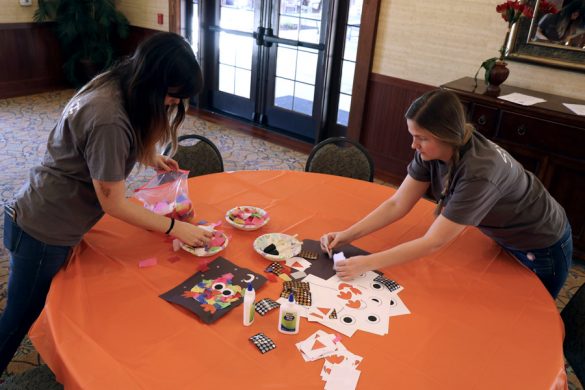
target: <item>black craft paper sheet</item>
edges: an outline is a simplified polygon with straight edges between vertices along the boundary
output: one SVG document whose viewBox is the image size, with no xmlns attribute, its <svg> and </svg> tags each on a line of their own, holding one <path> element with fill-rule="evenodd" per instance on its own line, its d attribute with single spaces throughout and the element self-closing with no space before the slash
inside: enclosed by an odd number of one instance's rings
<svg viewBox="0 0 585 390">
<path fill-rule="evenodd" d="M 303 241 L 302 250 L 306 250 L 312 252 L 317 253 L 318 255 L 317 259 L 306 259 L 311 262 L 311 266 L 304 271 L 307 274 L 311 274 L 326 280 L 335 275 L 336 273 L 333 267 L 333 260 L 329 258 L 327 254 L 321 250 L 320 241 L 305 239 Z M 346 258 L 361 255 L 367 255 L 370 253 L 351 245 L 344 245 L 346 246 L 336 247 L 334 253 L 343 252 Z"/>
<path fill-rule="evenodd" d="M 239 267 L 223 257 L 219 257 L 208 264 L 208 270 L 196 273 L 174 288 L 159 296 L 169 302 L 182 306 L 195 314 L 205 323 L 213 323 L 234 308 L 242 303 L 244 291 L 250 281 L 256 291 L 267 282 L 266 278 L 248 269 Z"/>
</svg>

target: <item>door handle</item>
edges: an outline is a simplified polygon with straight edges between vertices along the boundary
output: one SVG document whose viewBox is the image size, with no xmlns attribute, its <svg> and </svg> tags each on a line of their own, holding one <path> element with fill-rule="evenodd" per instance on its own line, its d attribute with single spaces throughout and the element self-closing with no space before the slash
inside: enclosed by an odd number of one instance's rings
<svg viewBox="0 0 585 390">
<path fill-rule="evenodd" d="M 292 40 L 290 39 L 280 38 L 276 36 L 270 36 L 266 35 L 265 38 L 265 42 L 272 43 L 286 44 L 286 45 L 302 47 L 314 49 L 321 51 L 325 49 L 325 44 L 318 44 L 307 42 Z"/>
</svg>

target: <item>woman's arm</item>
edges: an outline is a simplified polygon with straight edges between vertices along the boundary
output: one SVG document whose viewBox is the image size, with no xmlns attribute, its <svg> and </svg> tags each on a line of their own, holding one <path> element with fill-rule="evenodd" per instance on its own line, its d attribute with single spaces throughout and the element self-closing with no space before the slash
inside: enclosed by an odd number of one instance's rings
<svg viewBox="0 0 585 390">
<path fill-rule="evenodd" d="M 125 196 L 125 185 L 124 181 L 110 182 L 93 180 L 93 184 L 95 189 L 101 206 L 104 212 L 127 223 L 144 228 L 148 230 L 164 233 L 168 230 L 171 225 L 171 219 L 167 217 L 153 213 L 140 205 L 129 201 Z M 194 246 L 201 246 L 206 244 L 211 238 L 211 233 L 205 230 L 188 223 L 179 221 L 175 221 L 170 234 L 187 244 Z"/>
<path fill-rule="evenodd" d="M 418 181 L 408 175 L 404 180 L 394 195 L 385 201 L 368 215 L 347 229 L 341 232 L 327 233 L 330 250 L 336 246 L 343 245 L 357 239 L 386 226 L 405 216 L 413 207 L 426 191 L 431 183 Z"/>
<path fill-rule="evenodd" d="M 381 252 L 365 256 L 358 256 L 340 261 L 336 264 L 337 275 L 343 280 L 350 280 L 364 272 L 402 263 L 422 257 L 434 253 L 443 247 L 455 238 L 465 229 L 466 225 L 456 224 L 440 214 L 435 220 L 428 230 L 425 235 L 417 239 L 403 243 L 392 248 Z"/>
</svg>

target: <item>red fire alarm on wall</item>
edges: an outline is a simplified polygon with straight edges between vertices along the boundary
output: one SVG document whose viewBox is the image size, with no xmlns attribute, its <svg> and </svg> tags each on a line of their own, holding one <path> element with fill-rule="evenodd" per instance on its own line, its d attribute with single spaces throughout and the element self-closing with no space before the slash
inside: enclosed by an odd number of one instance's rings
<svg viewBox="0 0 585 390">
<path fill-rule="evenodd" d="M 162 13 L 158 13 L 157 16 L 157 23 L 160 25 L 164 24 L 163 23 L 163 15 Z"/>
</svg>

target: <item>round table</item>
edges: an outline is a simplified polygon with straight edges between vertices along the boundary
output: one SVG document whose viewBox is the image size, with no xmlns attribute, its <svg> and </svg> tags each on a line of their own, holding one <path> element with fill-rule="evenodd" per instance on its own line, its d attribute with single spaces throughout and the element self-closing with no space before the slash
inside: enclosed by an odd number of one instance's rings
<svg viewBox="0 0 585 390">
<path fill-rule="evenodd" d="M 200 259 L 184 251 L 174 253 L 169 238 L 104 216 L 76 248 L 70 264 L 54 280 L 43 313 L 30 332 L 30 338 L 43 358 L 66 388 L 101 389 L 107 388 L 146 389 L 242 386 L 246 388 L 323 388 L 320 376 L 322 360 L 306 363 L 294 345 L 319 329 L 334 333 L 321 325 L 302 320 L 300 334 L 286 335 L 277 332 L 277 310 L 257 319 L 251 327 L 242 327 L 242 305 L 209 326 L 194 315 L 158 297 L 196 272 Z M 444 249 L 427 257 L 380 271 L 405 287 L 400 296 L 412 314 L 390 318 L 389 334 L 381 336 L 359 331 L 351 338 L 343 337 L 342 342 L 352 352 L 363 357 L 358 388 L 390 387 L 396 389 L 538 389 L 567 387 L 562 348 L 563 325 L 553 300 L 536 277 L 475 228 L 469 227 Z M 224 222 L 222 229 L 232 237 L 229 246 L 219 254 L 234 263 L 262 274 L 269 262 L 254 251 L 251 245 L 257 236 L 270 232 L 297 234 L 299 239 L 318 239 L 323 233 L 343 229 L 364 216 L 395 192 L 391 187 L 336 176 L 290 171 L 237 171 L 196 177 L 189 180 L 189 193 L 197 214 L 194 220 L 222 221 L 227 210 L 239 205 L 255 205 L 269 211 L 272 220 L 259 231 L 238 231 Z M 423 235 L 433 220 L 433 204 L 422 199 L 405 218 L 352 244 L 370 252 L 379 251 Z M 276 341 L 277 349 L 261 355 L 247 339 L 261 331 Z M 281 282 L 269 282 L 256 292 L 256 299 L 277 298 L 282 288 Z M 158 265 L 139 269 L 138 261 L 156 256 Z"/>
</svg>

